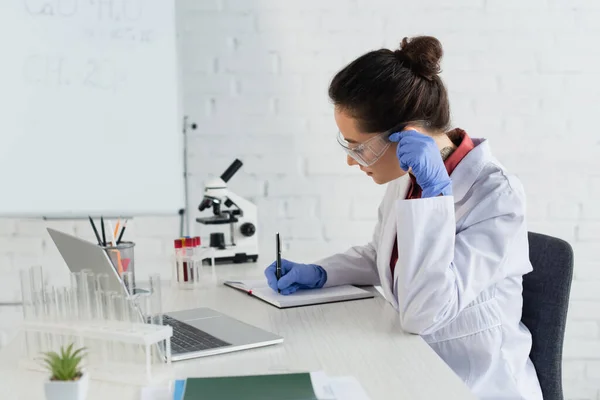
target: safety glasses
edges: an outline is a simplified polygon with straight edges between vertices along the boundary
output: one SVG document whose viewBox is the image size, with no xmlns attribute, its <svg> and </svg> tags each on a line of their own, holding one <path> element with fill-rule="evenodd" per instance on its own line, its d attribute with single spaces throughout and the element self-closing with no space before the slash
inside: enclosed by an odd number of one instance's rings
<svg viewBox="0 0 600 400">
<path fill-rule="evenodd" d="M 357 161 L 362 166 L 368 167 L 376 163 L 385 152 L 391 143 L 388 139 L 390 132 L 386 132 L 374 135 L 371 139 L 359 144 L 352 144 L 346 141 L 341 132 L 338 132 L 337 139 L 338 142 L 350 157 Z"/>
</svg>

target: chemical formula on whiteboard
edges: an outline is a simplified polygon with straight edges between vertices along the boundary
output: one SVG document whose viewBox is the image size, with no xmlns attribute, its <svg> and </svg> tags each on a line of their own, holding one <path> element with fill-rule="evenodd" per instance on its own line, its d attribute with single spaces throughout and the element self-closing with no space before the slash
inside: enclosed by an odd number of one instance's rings
<svg viewBox="0 0 600 400">
<path fill-rule="evenodd" d="M 23 65 L 23 79 L 27 84 L 51 87 L 62 87 L 79 86 L 88 87 L 92 89 L 112 91 L 117 92 L 122 85 L 126 84 L 127 76 L 125 69 L 119 67 L 114 60 L 91 58 L 68 58 L 60 55 L 44 54 L 33 54 L 25 58 Z"/>
<path fill-rule="evenodd" d="M 135 21 L 141 18 L 143 12 L 144 0 L 23 0 L 26 9 L 29 15 L 36 16 L 74 17 L 82 13 L 89 14 L 94 12 L 99 20 L 120 21 Z"/>
</svg>

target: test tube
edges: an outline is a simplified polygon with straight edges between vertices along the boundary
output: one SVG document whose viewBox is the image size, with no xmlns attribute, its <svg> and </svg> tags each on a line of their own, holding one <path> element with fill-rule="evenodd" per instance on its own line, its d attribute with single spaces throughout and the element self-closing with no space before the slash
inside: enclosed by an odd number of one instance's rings
<svg viewBox="0 0 600 400">
<path fill-rule="evenodd" d="M 43 274 L 41 265 L 37 265 L 30 268 L 30 284 L 33 301 L 34 311 L 36 318 L 43 318 L 45 305 L 44 304 L 45 297 L 44 292 Z"/>
<path fill-rule="evenodd" d="M 107 311 L 106 309 L 107 305 L 107 301 L 106 294 L 108 291 L 108 286 L 109 278 L 107 274 L 97 274 L 96 277 L 96 289 L 95 293 L 96 297 L 96 318 L 99 320 L 107 320 Z"/>
<path fill-rule="evenodd" d="M 35 311 L 33 304 L 34 299 L 33 296 L 30 277 L 30 268 L 23 268 L 19 270 L 20 276 L 21 293 L 23 308 L 23 316 L 25 320 L 33 319 Z"/>
<path fill-rule="evenodd" d="M 149 277 L 149 289 L 150 293 L 147 297 L 147 311 L 150 318 L 148 323 L 160 325 L 163 325 L 162 310 L 161 283 L 160 278 L 160 274 L 151 274 Z"/>
<path fill-rule="evenodd" d="M 86 297 L 87 305 L 87 313 L 88 319 L 95 319 L 96 317 L 97 306 L 96 301 L 97 300 L 96 293 L 96 277 L 94 273 L 89 270 L 84 270 L 82 271 L 85 281 L 85 288 L 87 288 L 87 293 L 81 294 Z"/>
<path fill-rule="evenodd" d="M 134 294 L 134 290 L 133 275 L 132 271 L 126 271 L 120 276 L 122 276 L 123 282 L 127 290 L 127 293 L 131 296 L 135 295 Z"/>
</svg>

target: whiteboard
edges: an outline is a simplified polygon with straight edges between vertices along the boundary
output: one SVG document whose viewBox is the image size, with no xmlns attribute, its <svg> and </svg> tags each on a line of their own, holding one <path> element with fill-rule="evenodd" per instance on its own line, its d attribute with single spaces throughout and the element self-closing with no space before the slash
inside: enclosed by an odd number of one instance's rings
<svg viewBox="0 0 600 400">
<path fill-rule="evenodd" d="M 185 206 L 184 191 L 182 122 L 176 37 L 174 0 L 1 0 L 0 5 L 0 215 L 24 216 L 147 215 L 176 213 Z"/>
</svg>

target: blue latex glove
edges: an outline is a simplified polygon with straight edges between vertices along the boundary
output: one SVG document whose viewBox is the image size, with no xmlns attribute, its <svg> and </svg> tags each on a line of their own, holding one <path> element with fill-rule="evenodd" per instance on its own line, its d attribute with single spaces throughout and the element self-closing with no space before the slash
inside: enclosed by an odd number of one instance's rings
<svg viewBox="0 0 600 400">
<path fill-rule="evenodd" d="M 411 168 L 417 182 L 422 189 L 422 197 L 425 198 L 437 196 L 441 194 L 447 196 L 452 195 L 452 184 L 441 156 L 440 151 L 433 138 L 425 135 L 413 130 L 392 133 L 388 138 L 393 142 L 398 142 L 397 151 L 397 157 L 400 163 L 400 167 L 407 172 Z"/>
<path fill-rule="evenodd" d="M 286 295 L 291 294 L 300 289 L 313 289 L 323 287 L 327 279 L 327 275 L 325 271 L 322 267 L 312 264 L 306 264 L 296 263 L 285 259 L 281 259 L 281 277 L 278 282 L 276 275 L 276 263 L 274 262 L 265 269 L 265 276 L 267 277 L 268 285 L 275 291 L 281 290 L 281 294 Z"/>
</svg>

